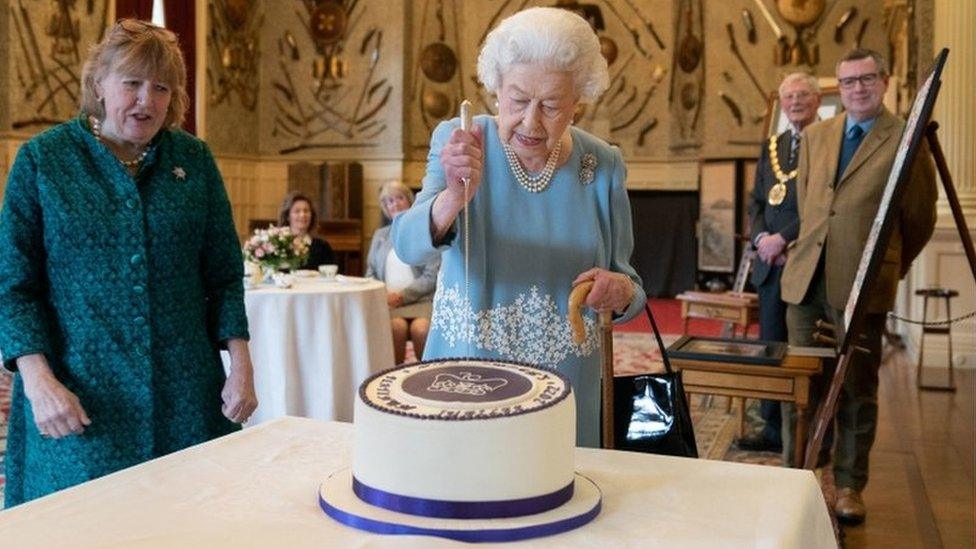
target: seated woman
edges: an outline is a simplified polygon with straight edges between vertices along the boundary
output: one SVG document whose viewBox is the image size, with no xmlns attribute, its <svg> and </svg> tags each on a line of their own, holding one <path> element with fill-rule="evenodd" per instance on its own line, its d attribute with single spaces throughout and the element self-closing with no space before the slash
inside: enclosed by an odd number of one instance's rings
<svg viewBox="0 0 976 549">
<path fill-rule="evenodd" d="M 375 230 L 367 259 L 367 277 L 373 277 L 386 283 L 388 291 L 388 303 L 391 309 L 391 318 L 396 364 L 404 362 L 408 337 L 412 342 L 417 359 L 422 358 L 430 323 L 431 305 L 441 258 L 437 257 L 421 266 L 411 267 L 397 257 L 390 239 L 390 224 Z M 397 181 L 384 184 L 380 192 L 380 202 L 385 221 L 390 221 L 413 204 L 413 193 L 408 187 Z"/>
<path fill-rule="evenodd" d="M 278 225 L 281 227 L 288 226 L 295 235 L 308 235 L 312 237 L 312 241 L 308 258 L 301 268 L 315 270 L 321 265 L 336 264 L 335 254 L 330 245 L 325 240 L 314 236 L 317 228 L 317 214 L 310 199 L 299 191 L 291 191 L 284 199 L 279 211 Z"/>
</svg>

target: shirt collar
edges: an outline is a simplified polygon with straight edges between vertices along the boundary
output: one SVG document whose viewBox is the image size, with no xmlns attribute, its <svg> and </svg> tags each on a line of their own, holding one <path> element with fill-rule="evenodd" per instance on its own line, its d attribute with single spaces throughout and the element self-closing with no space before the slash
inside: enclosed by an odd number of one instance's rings
<svg viewBox="0 0 976 549">
<path fill-rule="evenodd" d="M 852 128 L 856 125 L 860 126 L 864 134 L 868 133 L 871 129 L 877 120 L 877 116 L 867 120 L 856 122 L 848 115 L 845 122 L 845 135 L 849 135 Z"/>
</svg>

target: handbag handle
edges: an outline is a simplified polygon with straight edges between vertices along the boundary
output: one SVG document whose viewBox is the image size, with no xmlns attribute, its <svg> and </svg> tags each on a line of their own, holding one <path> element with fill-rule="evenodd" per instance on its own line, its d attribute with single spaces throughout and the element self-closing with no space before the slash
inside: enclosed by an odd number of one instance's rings
<svg viewBox="0 0 976 549">
<path fill-rule="evenodd" d="M 652 312 L 648 304 L 645 302 L 644 308 L 651 325 L 652 329 L 660 350 L 666 372 L 671 375 L 673 371 L 671 366 L 667 351 Z"/>
</svg>

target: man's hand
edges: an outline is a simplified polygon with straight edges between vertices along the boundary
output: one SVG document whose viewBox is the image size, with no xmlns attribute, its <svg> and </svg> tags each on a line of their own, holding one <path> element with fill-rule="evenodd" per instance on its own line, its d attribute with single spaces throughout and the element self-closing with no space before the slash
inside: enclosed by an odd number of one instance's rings
<svg viewBox="0 0 976 549">
<path fill-rule="evenodd" d="M 757 247 L 757 254 L 761 260 L 768 264 L 775 264 L 778 257 L 782 254 L 786 247 L 786 241 L 779 233 L 765 235 L 760 238 Z"/>
</svg>

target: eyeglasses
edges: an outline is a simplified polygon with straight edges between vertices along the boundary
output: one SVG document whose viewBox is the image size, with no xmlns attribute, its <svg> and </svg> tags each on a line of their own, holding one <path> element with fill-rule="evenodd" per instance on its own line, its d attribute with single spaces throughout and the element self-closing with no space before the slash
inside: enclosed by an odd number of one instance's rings
<svg viewBox="0 0 976 549">
<path fill-rule="evenodd" d="M 838 79 L 839 88 L 848 89 L 854 88 L 857 82 L 859 82 L 865 87 L 871 87 L 877 82 L 880 76 L 881 75 L 877 72 L 841 78 Z"/>
</svg>

